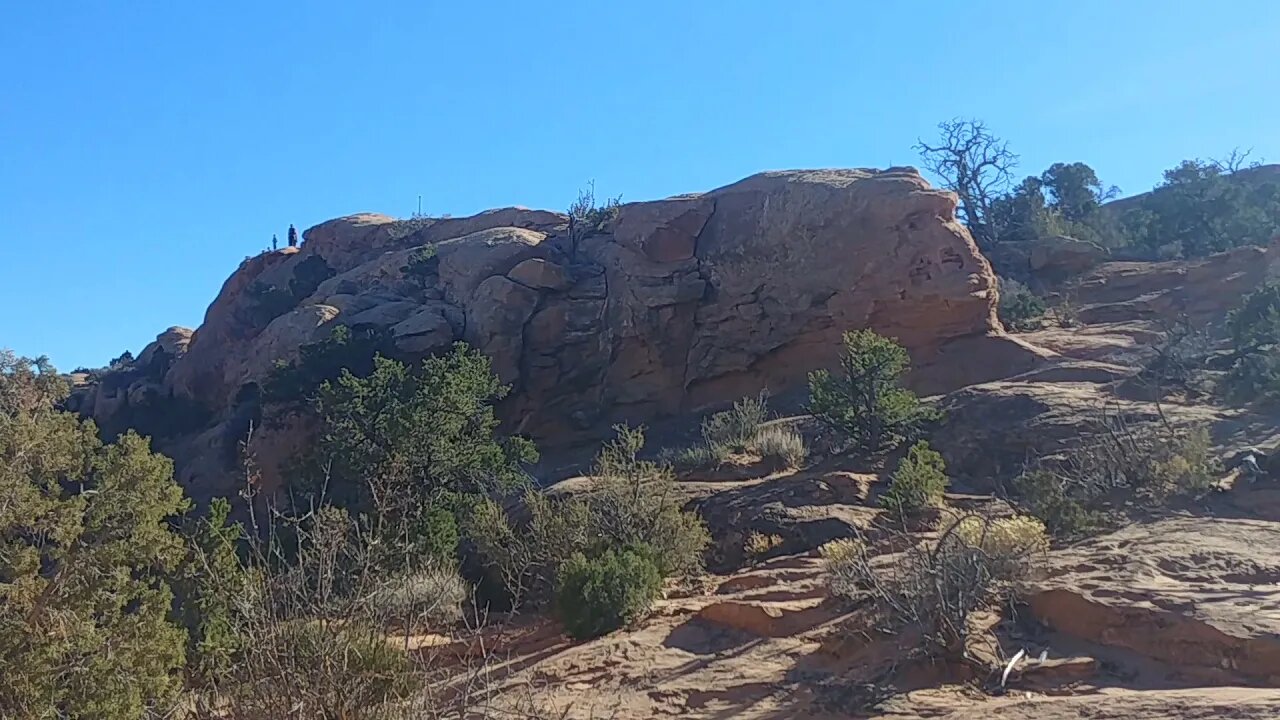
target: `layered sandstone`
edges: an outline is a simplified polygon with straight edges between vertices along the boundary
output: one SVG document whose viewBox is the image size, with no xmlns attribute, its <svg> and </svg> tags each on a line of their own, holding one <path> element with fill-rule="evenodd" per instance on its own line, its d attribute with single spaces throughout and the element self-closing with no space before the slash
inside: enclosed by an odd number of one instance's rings
<svg viewBox="0 0 1280 720">
<path fill-rule="evenodd" d="M 512 392 L 502 411 L 512 427 L 550 446 L 590 435 L 618 421 L 640 422 L 719 404 L 766 387 L 777 393 L 803 383 L 809 370 L 833 364 L 843 331 L 866 327 L 899 339 L 913 354 L 917 390 L 937 392 L 1027 369 L 1045 354 L 1004 336 L 994 316 L 995 282 L 991 269 L 955 216 L 956 198 L 933 189 L 911 167 L 885 170 L 818 170 L 763 173 L 708 193 L 630 204 L 570 229 L 566 215 L 513 207 L 460 219 L 400 221 L 367 213 L 332 220 L 304 232 L 304 245 L 249 258 L 228 279 L 187 348 L 162 377 L 166 393 L 204 405 L 217 418 L 227 418 L 269 378 L 273 368 L 342 325 L 387 333 L 404 360 L 424 357 L 462 339 L 484 351 Z"/>
</svg>

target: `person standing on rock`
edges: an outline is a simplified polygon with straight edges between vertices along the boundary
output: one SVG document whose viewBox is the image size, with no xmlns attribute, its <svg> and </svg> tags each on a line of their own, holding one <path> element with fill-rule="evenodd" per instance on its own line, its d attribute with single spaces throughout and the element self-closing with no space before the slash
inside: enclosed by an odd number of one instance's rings
<svg viewBox="0 0 1280 720">
<path fill-rule="evenodd" d="M 276 234 L 273 234 L 272 241 L 272 250 L 274 251 L 278 249 L 278 238 Z"/>
<path fill-rule="evenodd" d="M 289 227 L 287 236 L 288 246 L 292 248 L 298 246 L 298 240 L 297 231 L 292 223 Z"/>
</svg>

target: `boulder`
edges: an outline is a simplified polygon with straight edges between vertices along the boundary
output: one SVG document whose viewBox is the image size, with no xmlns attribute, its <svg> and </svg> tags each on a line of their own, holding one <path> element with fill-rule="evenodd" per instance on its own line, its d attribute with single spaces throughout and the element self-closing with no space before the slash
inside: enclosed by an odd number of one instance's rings
<svg viewBox="0 0 1280 720">
<path fill-rule="evenodd" d="M 1030 241 L 1028 262 L 1031 272 L 1060 277 L 1076 275 L 1091 269 L 1103 261 L 1110 254 L 1107 249 L 1095 242 L 1063 236 L 1051 236 Z"/>
<path fill-rule="evenodd" d="M 539 258 L 531 258 L 518 263 L 508 274 L 508 278 L 533 289 L 548 290 L 563 290 L 568 288 L 571 283 L 570 275 L 564 267 L 555 263 Z"/>
</svg>

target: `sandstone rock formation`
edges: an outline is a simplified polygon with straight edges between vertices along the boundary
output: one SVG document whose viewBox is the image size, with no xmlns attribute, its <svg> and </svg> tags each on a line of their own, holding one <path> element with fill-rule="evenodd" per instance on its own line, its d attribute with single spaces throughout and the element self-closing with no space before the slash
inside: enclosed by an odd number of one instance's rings
<svg viewBox="0 0 1280 720">
<path fill-rule="evenodd" d="M 570 235 L 565 215 L 513 207 L 460 219 L 399 221 L 367 213 L 332 220 L 304 232 L 305 244 L 249 258 L 228 279 L 184 353 L 163 376 L 164 391 L 206 408 L 223 423 L 237 411 L 239 399 L 255 396 L 276 365 L 297 359 L 299 347 L 324 339 L 340 324 L 390 334 L 397 355 L 411 361 L 465 339 L 490 356 L 499 375 L 514 388 L 502 412 L 513 427 L 550 446 L 588 436 L 618 421 L 639 422 L 728 401 L 767 386 L 777 392 L 803 383 L 809 370 L 833 363 L 844 330 L 868 327 L 897 338 L 911 350 L 917 369 L 911 380 L 923 392 L 936 392 L 1030 368 L 1045 355 L 1003 334 L 993 314 L 994 276 L 964 228 L 955 220 L 956 197 L 933 189 L 910 167 L 885 170 L 825 170 L 764 173 L 709 193 L 622 205 L 616 216 Z"/>
<path fill-rule="evenodd" d="M 1227 518 L 1171 518 L 1148 524 L 1133 525 L 1054 554 L 1050 576 L 1029 599 L 1032 613 L 1055 630 L 1105 646 L 1120 648 L 1173 666 L 1179 681 L 1208 685 L 1254 685 L 1275 688 L 1280 681 L 1280 568 L 1273 549 L 1280 543 L 1280 526 L 1275 522 Z"/>
<path fill-rule="evenodd" d="M 1181 315 L 1200 322 L 1223 315 L 1238 304 L 1241 297 L 1263 283 L 1280 277 L 1280 238 L 1267 247 L 1246 246 L 1195 260 L 1152 263 L 1142 262 L 1117 262 L 1105 263 L 1077 279 L 1068 293 L 1077 297 L 1079 320 L 1087 324 L 1154 319 L 1175 320 Z"/>
<path fill-rule="evenodd" d="M 998 244 L 986 252 L 993 266 L 1001 276 L 1022 280 L 1035 279 L 1038 285 L 1044 283 L 1054 284 L 1092 269 L 1108 257 L 1110 251 L 1095 242 L 1064 236 L 1051 236 L 1023 242 L 1007 242 Z"/>
</svg>

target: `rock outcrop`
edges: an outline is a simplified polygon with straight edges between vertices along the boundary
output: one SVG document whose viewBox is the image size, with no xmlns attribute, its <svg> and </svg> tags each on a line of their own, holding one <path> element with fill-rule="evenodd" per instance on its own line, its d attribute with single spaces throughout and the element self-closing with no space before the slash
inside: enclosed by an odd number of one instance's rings
<svg viewBox="0 0 1280 720">
<path fill-rule="evenodd" d="M 1238 304 L 1242 296 L 1262 284 L 1280 277 L 1280 237 L 1267 247 L 1246 246 L 1195 260 L 1157 262 L 1116 262 L 1104 263 L 1075 281 L 1069 293 L 1078 305 L 1078 321 L 1088 324 L 1141 320 L 1175 320 L 1183 316 L 1193 321 L 1202 321 L 1221 316 Z"/>
<path fill-rule="evenodd" d="M 238 401 L 254 396 L 278 363 L 294 361 L 301 347 L 325 338 L 339 325 L 388 335 L 397 354 L 412 361 L 464 339 L 487 354 L 512 393 L 501 411 L 513 428 L 551 445 L 589 436 L 618 421 L 638 422 L 726 402 L 766 386 L 777 392 L 803 383 L 809 370 L 833 364 L 843 331 L 867 327 L 898 339 L 911 350 L 917 368 L 911 381 L 922 392 L 938 392 L 1028 369 L 1044 354 L 1005 336 L 994 317 L 995 285 L 991 269 L 955 216 L 956 198 L 933 189 L 912 169 L 766 172 L 709 193 L 627 205 L 569 229 L 567 216 L 513 207 L 460 219 L 400 221 L 368 213 L 329 221 L 306 231 L 302 245 L 247 259 L 226 282 L 183 354 L 162 378 L 165 391 L 205 407 L 223 421 L 236 412 Z"/>
<path fill-rule="evenodd" d="M 1146 524 L 1137 524 L 1052 554 L 1051 576 L 1029 599 L 1032 614 L 1055 630 L 1105 646 L 1123 649 L 1176 667 L 1177 679 L 1207 685 L 1255 685 L 1274 688 L 1280 681 L 1280 593 L 1280 567 L 1273 550 L 1280 541 L 1280 527 L 1274 522 L 1225 518 L 1172 518 Z"/>
<path fill-rule="evenodd" d="M 1000 276 L 1023 280 L 1033 280 L 1035 285 L 1056 284 L 1092 269 L 1107 259 L 1109 252 L 1106 248 L 1094 242 L 1065 236 L 1050 236 L 1028 241 L 1000 243 L 989 249 L 987 254 L 994 268 Z"/>
</svg>

